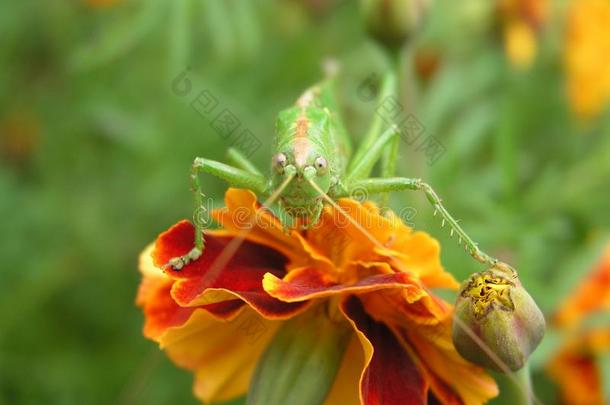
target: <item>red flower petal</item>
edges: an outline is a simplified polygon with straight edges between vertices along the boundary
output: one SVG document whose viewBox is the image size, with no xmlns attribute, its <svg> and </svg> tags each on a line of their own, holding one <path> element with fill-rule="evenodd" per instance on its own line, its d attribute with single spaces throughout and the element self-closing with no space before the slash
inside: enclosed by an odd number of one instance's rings
<svg viewBox="0 0 610 405">
<path fill-rule="evenodd" d="M 343 312 L 353 325 L 366 346 L 372 347 L 372 353 L 368 354 L 367 365 L 361 378 L 361 398 L 364 405 L 391 405 L 426 404 L 428 396 L 428 386 L 416 365 L 392 332 L 385 324 L 377 322 L 367 315 L 362 304 L 358 298 L 352 296 L 343 302 L 341 308 Z"/>
<path fill-rule="evenodd" d="M 229 237 L 220 237 L 213 235 L 206 235 L 206 246 L 203 254 L 198 260 L 187 265 L 181 271 L 168 267 L 166 273 L 175 280 L 172 290 L 172 296 L 178 305 L 188 307 L 208 305 L 235 297 L 244 301 L 266 318 L 274 319 L 291 317 L 306 307 L 306 303 L 286 303 L 272 297 L 262 289 L 262 278 L 267 272 L 282 278 L 285 274 L 286 258 L 275 250 L 246 240 L 241 242 Z M 154 262 L 159 267 L 164 266 L 171 258 L 187 254 L 194 246 L 194 228 L 188 221 L 182 221 L 160 236 L 157 241 L 153 255 Z M 229 254 L 233 248 L 235 254 Z"/>
<path fill-rule="evenodd" d="M 168 328 L 182 325 L 188 320 L 195 308 L 183 308 L 177 305 L 171 297 L 170 292 L 173 282 L 169 279 L 159 282 L 157 285 L 148 287 L 151 290 L 147 292 L 149 298 L 144 302 L 142 302 L 145 316 L 144 335 L 150 338 L 155 339 Z"/>
<path fill-rule="evenodd" d="M 242 300 L 236 299 L 235 300 L 231 300 L 214 303 L 206 305 L 202 307 L 217 318 L 222 319 L 230 319 L 237 313 L 239 309 L 244 308 L 245 304 Z"/>
<path fill-rule="evenodd" d="M 265 274 L 263 281 L 263 288 L 272 296 L 286 302 L 297 302 L 339 294 L 343 293 L 360 294 L 388 288 L 419 288 L 407 273 L 401 273 L 379 274 L 367 277 L 359 280 L 354 284 L 340 284 L 336 283 L 323 273 L 315 269 L 307 268 L 291 271 L 283 280 L 270 273 Z"/>
<path fill-rule="evenodd" d="M 155 340 L 159 336 L 166 330 L 171 327 L 181 326 L 189 319 L 196 307 L 180 307 L 172 298 L 170 293 L 173 282 L 170 278 L 166 280 L 160 280 L 153 285 L 148 286 L 149 290 L 147 300 L 140 303 L 143 307 L 146 321 L 144 328 L 144 335 Z M 245 305 L 243 301 L 239 300 L 230 300 L 206 305 L 201 307 L 209 312 L 217 318 L 222 319 L 229 319 L 233 317 L 241 307 Z"/>
<path fill-rule="evenodd" d="M 191 316 L 195 308 L 185 308 L 177 305 L 171 296 L 171 291 L 174 280 L 153 266 L 151 254 L 153 248 L 150 246 L 144 250 L 140 257 L 140 266 L 143 276 L 136 299 L 136 304 L 143 308 L 146 320 L 144 330 L 144 335 L 155 340 L 168 328 L 182 326 Z M 236 299 L 202 306 L 202 308 L 219 320 L 228 320 L 233 318 L 245 304 L 242 300 Z"/>
</svg>

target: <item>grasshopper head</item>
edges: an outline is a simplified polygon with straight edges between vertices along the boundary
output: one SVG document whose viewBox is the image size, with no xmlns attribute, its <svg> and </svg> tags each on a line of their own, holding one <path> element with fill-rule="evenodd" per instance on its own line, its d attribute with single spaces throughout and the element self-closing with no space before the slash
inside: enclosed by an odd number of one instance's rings
<svg viewBox="0 0 610 405">
<path fill-rule="evenodd" d="M 330 127 L 330 112 L 326 109 L 310 106 L 296 106 L 280 112 L 277 123 L 276 153 L 272 159 L 272 174 L 274 183 L 276 187 L 289 178 L 293 178 L 280 196 L 280 201 L 285 211 L 294 218 L 315 222 L 322 206 L 322 192 L 327 194 L 331 186 L 334 169 L 332 151 L 334 150 Z"/>
<path fill-rule="evenodd" d="M 293 179 L 284 190 L 280 197 L 280 201 L 285 211 L 294 218 L 307 219 L 314 215 L 318 212 L 322 204 L 322 195 L 311 183 L 315 183 L 319 189 L 326 193 L 329 191 L 331 184 L 331 172 L 327 158 L 322 155 L 311 154 L 311 156 L 304 161 L 299 162 L 293 153 L 288 152 L 286 153 L 280 152 L 273 157 L 273 172 L 274 184 L 279 185 L 289 177 Z"/>
</svg>

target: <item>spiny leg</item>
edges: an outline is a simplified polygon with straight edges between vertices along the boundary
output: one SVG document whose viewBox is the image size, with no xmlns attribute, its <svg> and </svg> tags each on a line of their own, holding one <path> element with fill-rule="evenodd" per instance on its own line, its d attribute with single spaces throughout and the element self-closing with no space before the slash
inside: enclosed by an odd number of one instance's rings
<svg viewBox="0 0 610 405">
<path fill-rule="evenodd" d="M 237 149 L 233 148 L 229 148 L 227 154 L 227 158 L 229 162 L 234 166 L 245 171 L 255 175 L 261 176 L 263 175 L 258 169 L 242 152 Z"/>
<path fill-rule="evenodd" d="M 467 252 L 476 260 L 491 267 L 510 272 L 515 272 L 510 266 L 490 256 L 481 250 L 475 242 L 470 238 L 444 206 L 441 200 L 431 186 L 419 179 L 405 178 L 396 178 L 374 178 L 356 181 L 348 185 L 348 196 L 350 191 L 355 189 L 364 190 L 371 194 L 385 193 L 397 191 L 410 190 L 422 191 L 425 195 L 429 203 L 433 206 L 435 216 L 438 212 L 442 218 L 442 228 L 447 222 L 451 231 L 451 237 L 455 233 L 458 237 L 460 245 L 463 240 Z"/>
<path fill-rule="evenodd" d="M 203 252 L 205 243 L 203 232 L 206 222 L 202 217 L 206 211 L 203 199 L 204 197 L 199 177 L 200 173 L 208 173 L 227 181 L 231 186 L 247 188 L 260 195 L 265 193 L 266 189 L 266 183 L 265 178 L 261 175 L 252 174 L 243 170 L 216 161 L 200 158 L 196 158 L 192 165 L 190 178 L 191 182 L 191 189 L 194 199 L 195 245 L 189 253 L 183 256 L 170 259 L 166 266 L 170 266 L 179 271 L 187 264 L 198 259 Z"/>
</svg>

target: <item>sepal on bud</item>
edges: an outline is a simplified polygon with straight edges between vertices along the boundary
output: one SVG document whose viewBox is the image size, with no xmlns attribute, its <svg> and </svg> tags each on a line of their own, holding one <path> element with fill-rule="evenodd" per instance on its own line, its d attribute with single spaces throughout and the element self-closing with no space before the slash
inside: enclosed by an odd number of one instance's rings
<svg viewBox="0 0 610 405">
<path fill-rule="evenodd" d="M 473 275 L 463 284 L 456 304 L 453 328 L 453 342 L 458 352 L 466 359 L 480 366 L 501 372 L 516 371 L 522 368 L 531 354 L 541 341 L 545 330 L 544 316 L 533 299 L 521 284 L 516 273 L 492 268 Z"/>
</svg>

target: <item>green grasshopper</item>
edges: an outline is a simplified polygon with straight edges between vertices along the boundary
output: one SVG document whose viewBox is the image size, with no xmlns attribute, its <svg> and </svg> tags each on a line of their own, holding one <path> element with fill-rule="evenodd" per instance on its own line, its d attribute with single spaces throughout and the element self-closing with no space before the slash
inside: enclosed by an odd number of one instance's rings
<svg viewBox="0 0 610 405">
<path fill-rule="evenodd" d="M 443 224 L 447 224 L 473 258 L 491 267 L 496 267 L 502 263 L 480 250 L 477 245 L 464 231 L 443 205 L 441 200 L 431 186 L 419 179 L 399 177 L 393 177 L 400 139 L 400 129 L 394 126 L 384 130 L 380 118 L 376 115 L 365 139 L 353 156 L 351 143 L 338 112 L 333 91 L 333 79 L 328 79 L 304 92 L 293 106 L 279 113 L 276 125 L 275 150 L 271 163 L 271 175 L 266 177 L 242 154 L 235 149 L 229 149 L 229 158 L 233 166 L 202 158 L 196 158 L 192 166 L 191 181 L 196 213 L 203 210 L 203 195 L 199 177 L 200 173 L 207 173 L 225 180 L 233 187 L 246 188 L 265 198 L 277 194 L 280 208 L 287 216 L 279 216 L 285 228 L 290 221 L 299 220 L 306 228 L 315 225 L 318 221 L 326 201 L 352 196 L 355 192 L 366 195 L 381 194 L 405 190 L 414 190 L 423 192 L 434 209 L 434 214 L 440 214 Z M 196 232 L 194 248 L 187 255 L 170 260 L 167 265 L 179 270 L 202 255 L 205 244 L 202 221 L 195 221 Z M 389 73 L 382 83 L 379 99 L 383 100 L 393 93 L 396 79 Z M 370 178 L 374 167 L 382 158 L 381 177 Z"/>
</svg>

